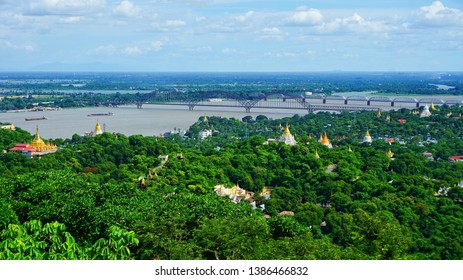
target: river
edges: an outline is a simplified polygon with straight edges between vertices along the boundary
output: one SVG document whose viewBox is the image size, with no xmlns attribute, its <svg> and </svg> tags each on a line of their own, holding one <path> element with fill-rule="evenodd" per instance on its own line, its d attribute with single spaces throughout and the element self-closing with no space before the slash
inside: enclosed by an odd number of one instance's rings
<svg viewBox="0 0 463 280">
<path fill-rule="evenodd" d="M 138 134 L 146 136 L 157 136 L 165 132 L 177 129 L 186 130 L 202 116 L 219 116 L 239 119 L 249 115 L 255 117 L 259 115 L 265 115 L 270 118 L 276 119 L 286 117 L 291 117 L 295 114 L 307 114 L 306 110 L 279 110 L 259 109 L 253 109 L 251 113 L 246 113 L 244 108 L 232 108 L 196 107 L 194 111 L 189 111 L 187 106 L 172 106 L 152 105 L 144 104 L 142 109 L 138 109 L 134 106 L 123 106 L 117 108 L 99 107 L 71 109 L 65 109 L 58 111 L 25 112 L 13 113 L 0 113 L 0 122 L 7 123 L 13 122 L 15 126 L 19 127 L 35 135 L 36 124 L 39 126 L 40 135 L 44 138 L 48 139 L 53 138 L 71 138 L 73 134 L 77 134 L 81 135 L 94 129 L 97 121 L 98 120 L 106 132 L 118 132 L 127 135 L 134 135 Z M 48 120 L 32 121 L 25 121 L 25 118 L 39 118 L 45 116 Z M 87 116 L 91 114 L 107 113 L 109 112 L 114 114 L 111 116 Z"/>
</svg>

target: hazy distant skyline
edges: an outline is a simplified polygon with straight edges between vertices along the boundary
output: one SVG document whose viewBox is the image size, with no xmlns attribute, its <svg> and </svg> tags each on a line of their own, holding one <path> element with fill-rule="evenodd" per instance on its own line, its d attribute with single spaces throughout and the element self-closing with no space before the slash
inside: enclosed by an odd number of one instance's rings
<svg viewBox="0 0 463 280">
<path fill-rule="evenodd" d="M 267 0 L 146 0 L 134 1 L 122 0 L 0 0 L 0 71 L 56 70 L 61 71 L 300 71 L 463 71 L 463 0 L 430 1 L 416 0 L 356 0 L 352 1 L 332 0 L 295 1 Z"/>
</svg>

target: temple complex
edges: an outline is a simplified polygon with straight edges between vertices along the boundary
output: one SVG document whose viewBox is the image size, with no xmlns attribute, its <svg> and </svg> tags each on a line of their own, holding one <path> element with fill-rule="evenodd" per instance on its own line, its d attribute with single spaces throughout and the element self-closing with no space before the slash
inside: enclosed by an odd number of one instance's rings
<svg viewBox="0 0 463 280">
<path fill-rule="evenodd" d="M 15 147 L 9 149 L 9 152 L 21 152 L 22 154 L 31 158 L 35 156 L 41 156 L 45 154 L 53 153 L 57 151 L 57 149 L 56 145 L 49 143 L 44 142 L 39 135 L 38 126 L 36 128 L 36 133 L 34 138 L 31 143 L 19 143 L 15 145 Z"/>
<path fill-rule="evenodd" d="M 297 143 L 293 136 L 290 132 L 288 124 L 287 123 L 285 129 L 283 133 L 279 139 L 279 142 L 283 142 L 287 145 L 288 145 L 292 146 L 297 144 Z"/>
<path fill-rule="evenodd" d="M 0 129 L 10 130 L 14 131 L 16 129 L 13 123 L 12 123 L 8 125 L 2 125 L 1 124 Z"/>
</svg>

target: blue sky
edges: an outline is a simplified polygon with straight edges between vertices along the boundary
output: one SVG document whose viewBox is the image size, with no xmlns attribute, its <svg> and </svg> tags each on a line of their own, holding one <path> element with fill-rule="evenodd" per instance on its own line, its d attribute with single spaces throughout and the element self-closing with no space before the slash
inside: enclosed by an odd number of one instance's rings
<svg viewBox="0 0 463 280">
<path fill-rule="evenodd" d="M 115 71 L 347 71 L 463 71 L 463 0 L 426 1 L 422 0 L 356 0 L 352 1 L 334 0 L 291 1 L 273 0 L 100 0 L 0 0 L 0 71 L 58 70 Z"/>
</svg>

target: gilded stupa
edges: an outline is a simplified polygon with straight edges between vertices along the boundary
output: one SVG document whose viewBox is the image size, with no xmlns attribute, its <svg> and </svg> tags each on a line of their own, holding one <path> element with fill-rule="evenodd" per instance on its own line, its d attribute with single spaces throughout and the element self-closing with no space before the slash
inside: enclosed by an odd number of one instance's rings
<svg viewBox="0 0 463 280">
<path fill-rule="evenodd" d="M 84 133 L 84 136 L 90 137 L 94 137 L 94 136 L 103 134 L 103 131 L 100 124 L 98 120 L 97 121 L 97 122 L 95 126 L 95 129 L 93 131 L 87 132 Z"/>
<path fill-rule="evenodd" d="M 316 149 L 315 154 L 315 158 L 318 158 L 316 159 L 320 158 L 319 154 L 318 153 L 318 149 Z"/>
<path fill-rule="evenodd" d="M 100 124 L 98 120 L 97 121 L 95 128 L 95 135 L 99 135 L 103 133 L 103 131 Z"/>
<path fill-rule="evenodd" d="M 329 148 L 332 148 L 332 145 L 328 137 L 327 136 L 326 132 L 324 132 L 323 137 L 320 138 L 320 142 L 323 146 L 324 145 Z"/>
<path fill-rule="evenodd" d="M 297 144 L 297 143 L 290 131 L 289 128 L 288 124 L 286 124 L 284 131 L 279 140 L 279 142 L 283 142 L 288 145 L 292 146 Z"/>
<path fill-rule="evenodd" d="M 57 148 L 56 145 L 48 143 L 45 143 L 41 138 L 39 134 L 38 126 L 36 126 L 36 133 L 34 138 L 30 144 L 28 145 L 33 148 L 34 148 L 36 152 L 43 152 L 52 151 L 50 150 L 56 151 Z"/>
<path fill-rule="evenodd" d="M 392 158 L 394 154 L 390 149 L 389 150 L 386 154 L 389 158 Z"/>
</svg>

